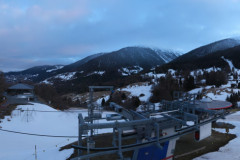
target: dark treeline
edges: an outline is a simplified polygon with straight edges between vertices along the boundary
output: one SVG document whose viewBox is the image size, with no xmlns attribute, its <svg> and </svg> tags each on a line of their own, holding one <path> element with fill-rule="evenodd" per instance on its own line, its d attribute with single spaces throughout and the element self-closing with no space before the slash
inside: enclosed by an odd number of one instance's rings
<svg viewBox="0 0 240 160">
<path fill-rule="evenodd" d="M 106 104 L 107 106 L 109 102 L 114 102 L 128 109 L 130 109 L 135 110 L 141 103 L 140 99 L 138 98 L 140 97 L 134 96 L 127 96 L 125 92 L 119 91 L 117 91 L 113 93 L 110 97 L 110 98 Z"/>
<path fill-rule="evenodd" d="M 162 77 L 158 79 L 157 84 L 154 85 L 152 91 L 152 95 L 150 99 L 150 101 L 154 103 L 159 102 L 163 100 L 173 100 L 173 92 L 176 91 L 182 91 L 186 92 L 191 90 L 199 86 L 204 85 L 216 85 L 214 86 L 219 87 L 222 85 L 227 83 L 228 81 L 228 77 L 226 72 L 224 71 L 218 71 L 214 72 L 214 71 L 207 73 L 209 72 L 204 72 L 203 74 L 199 73 L 195 73 L 195 75 L 194 76 L 190 75 L 190 72 L 186 71 L 180 73 L 176 73 L 178 78 L 173 78 L 171 74 L 167 73 L 166 77 Z M 204 84 L 200 81 L 205 80 Z"/>
<path fill-rule="evenodd" d="M 35 94 L 45 101 L 45 103 L 47 103 L 56 109 L 65 110 L 63 109 L 68 109 L 70 107 L 79 107 L 80 105 L 80 103 L 78 101 L 74 102 L 71 100 L 71 98 L 64 97 L 60 94 L 57 91 L 54 86 L 50 85 L 42 84 L 40 84 L 35 86 Z"/>
<path fill-rule="evenodd" d="M 240 92 L 235 92 L 237 93 L 233 93 L 229 96 L 227 96 L 226 100 L 232 103 L 233 105 L 233 107 L 238 107 L 238 103 L 236 102 L 240 101 Z"/>
<path fill-rule="evenodd" d="M 209 73 L 205 73 L 206 83 L 208 85 L 215 85 L 216 87 L 220 87 L 222 85 L 227 83 L 228 82 L 227 73 L 223 71 L 220 71 L 214 72 L 213 71 Z"/>
<path fill-rule="evenodd" d="M 78 94 L 88 92 L 88 86 L 113 86 L 116 88 L 124 87 L 125 86 L 133 83 L 150 81 L 150 78 L 145 78 L 140 75 L 124 76 L 122 76 L 117 73 L 112 73 L 114 74 L 109 73 L 107 74 L 102 76 L 98 75 L 94 75 L 87 77 L 79 77 L 76 79 L 68 81 L 65 82 L 60 80 L 56 80 L 54 81 L 54 85 L 56 89 L 59 94 L 74 93 Z"/>
<path fill-rule="evenodd" d="M 177 79 L 174 79 L 171 74 L 167 74 L 166 77 L 163 77 L 159 78 L 157 83 L 154 87 L 153 85 L 152 94 L 150 101 L 154 103 L 159 102 L 162 100 L 172 100 L 173 98 L 173 93 L 174 91 L 178 91 L 182 90 L 182 86 L 181 88 L 180 84 Z"/>
<path fill-rule="evenodd" d="M 0 104 L 3 100 L 3 94 L 6 88 L 6 84 L 3 72 L 0 71 Z"/>
</svg>

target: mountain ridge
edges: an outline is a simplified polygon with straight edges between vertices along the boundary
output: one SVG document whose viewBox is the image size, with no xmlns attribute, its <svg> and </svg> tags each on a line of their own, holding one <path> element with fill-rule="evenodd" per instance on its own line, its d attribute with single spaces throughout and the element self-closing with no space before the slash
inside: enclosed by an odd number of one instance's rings
<svg viewBox="0 0 240 160">
<path fill-rule="evenodd" d="M 206 45 L 204 45 L 192 50 L 181 56 L 172 61 L 173 62 L 182 61 L 180 60 L 187 59 L 193 59 L 202 57 L 212 53 L 234 47 L 240 45 L 240 40 L 235 38 L 228 38 L 226 39 L 225 39 L 213 42 Z"/>
<path fill-rule="evenodd" d="M 125 76 L 135 74 L 145 69 L 149 69 L 153 67 L 158 65 L 162 65 L 176 58 L 180 55 L 176 52 L 157 49 L 154 50 L 148 47 L 126 47 L 115 51 L 106 53 L 99 53 L 88 56 L 74 63 L 67 65 L 63 66 L 60 68 L 54 70 L 54 66 L 46 66 L 48 67 L 44 66 L 32 67 L 33 68 L 38 68 L 39 73 L 34 71 L 35 77 L 31 79 L 31 76 L 27 76 L 29 80 L 33 80 L 36 82 L 44 81 L 46 79 L 64 77 L 67 73 L 71 73 L 71 76 L 84 77 L 100 73 L 101 71 L 101 77 L 104 74 L 108 74 L 109 77 L 115 71 L 114 75 L 121 76 Z M 30 68 L 26 70 L 18 72 L 9 72 L 5 75 L 9 77 L 16 75 L 21 75 L 22 78 L 24 75 L 31 74 L 30 71 L 34 70 Z M 46 73 L 42 73 L 47 71 L 47 69 L 51 69 L 54 71 Z M 129 73 L 125 72 L 129 69 Z"/>
<path fill-rule="evenodd" d="M 238 48 L 239 45 L 240 47 L 240 39 L 229 38 L 225 39 L 208 44 L 197 48 L 175 59 L 169 63 L 159 67 L 155 69 L 158 72 L 166 71 L 167 69 L 184 70 L 190 70 L 202 68 L 211 67 L 215 66 L 216 67 L 220 67 L 224 68 L 225 67 L 225 63 L 221 58 L 221 56 L 226 56 L 232 52 L 236 52 L 237 55 L 237 53 L 234 48 Z M 229 57 L 229 59 L 233 60 L 233 58 Z"/>
</svg>

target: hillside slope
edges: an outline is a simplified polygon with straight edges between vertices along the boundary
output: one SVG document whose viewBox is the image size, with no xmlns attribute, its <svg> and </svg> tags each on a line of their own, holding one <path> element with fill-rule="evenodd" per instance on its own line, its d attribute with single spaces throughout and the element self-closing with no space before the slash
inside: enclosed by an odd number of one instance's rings
<svg viewBox="0 0 240 160">
<path fill-rule="evenodd" d="M 214 67 L 224 68 L 228 66 L 226 62 L 221 57 L 223 56 L 228 59 L 233 61 L 233 63 L 238 69 L 240 66 L 240 57 L 239 59 L 240 53 L 240 42 L 239 40 L 231 39 L 226 39 L 224 40 L 212 43 L 208 45 L 204 46 L 201 47 L 191 51 L 179 57 L 167 64 L 157 68 L 156 70 L 159 72 L 163 70 L 172 69 L 179 70 L 190 70 L 207 68 Z"/>
<path fill-rule="evenodd" d="M 154 49 L 143 47 L 127 47 L 119 50 L 107 53 L 100 53 L 89 56 L 83 59 L 71 64 L 64 66 L 41 66 L 35 67 L 19 72 L 10 72 L 6 73 L 7 79 L 14 79 L 18 80 L 19 79 L 30 80 L 35 82 L 39 82 L 48 79 L 48 80 L 53 79 L 61 79 L 65 81 L 68 80 L 73 79 L 77 77 L 86 77 L 90 76 L 97 75 L 103 76 L 105 74 L 109 76 L 113 75 L 126 76 L 130 75 L 135 74 L 145 69 L 149 69 L 156 66 L 160 66 L 178 57 L 179 55 L 178 53 L 169 51 L 165 51 L 158 49 Z"/>
</svg>

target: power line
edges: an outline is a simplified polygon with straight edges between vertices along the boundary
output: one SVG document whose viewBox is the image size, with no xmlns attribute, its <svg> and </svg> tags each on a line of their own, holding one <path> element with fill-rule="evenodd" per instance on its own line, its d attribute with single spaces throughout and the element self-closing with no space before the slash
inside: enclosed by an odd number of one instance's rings
<svg viewBox="0 0 240 160">
<path fill-rule="evenodd" d="M 0 131 L 8 132 L 13 133 L 27 135 L 36 136 L 47 137 L 51 137 L 54 138 L 52 137 L 57 138 L 78 138 L 78 136 L 65 136 L 51 135 L 38 134 L 30 133 L 16 131 L 3 129 L 0 129 Z M 82 136 L 85 137 L 87 136 Z"/>
<path fill-rule="evenodd" d="M 24 111 L 28 111 L 26 112 L 30 111 L 41 112 L 59 112 L 57 113 L 66 112 L 75 113 L 88 112 L 86 111 L 50 111 L 36 110 L 24 110 L 20 109 L 16 109 L 14 110 Z"/>
</svg>

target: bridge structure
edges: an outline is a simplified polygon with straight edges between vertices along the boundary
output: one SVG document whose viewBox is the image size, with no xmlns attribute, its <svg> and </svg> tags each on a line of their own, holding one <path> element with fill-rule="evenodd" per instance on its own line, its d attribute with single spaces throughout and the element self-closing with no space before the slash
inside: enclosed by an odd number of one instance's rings
<svg viewBox="0 0 240 160">
<path fill-rule="evenodd" d="M 78 145 L 73 145 L 72 147 L 78 150 L 78 156 L 71 160 L 78 160 L 89 159 L 103 155 L 114 154 L 118 155 L 118 160 L 156 160 L 154 159 L 162 160 L 173 159 L 176 142 L 181 136 L 191 133 L 195 133 L 195 140 L 200 141 L 210 136 L 211 136 L 212 122 L 224 118 L 228 113 L 224 110 L 212 110 L 205 108 L 200 105 L 196 105 L 196 95 L 192 95 L 182 96 L 182 94 L 178 93 L 174 101 L 163 101 L 160 107 L 155 107 L 153 103 L 148 109 L 137 112 L 138 111 L 129 110 L 115 103 L 110 102 L 110 106 L 114 111 L 118 113 L 106 118 L 109 122 L 95 124 L 86 122 L 81 114 L 79 114 L 79 136 Z M 98 134 L 94 135 L 92 131 L 100 129 L 109 129 L 112 131 L 109 135 L 112 142 L 112 146 L 105 147 L 95 147 L 98 142 L 93 141 L 93 136 L 98 136 Z M 132 151 L 133 153 L 131 157 L 127 157 L 122 153 Z M 83 145 L 84 138 L 87 138 L 87 145 Z M 128 143 L 123 144 L 123 141 Z M 101 144 L 97 145 L 101 146 Z"/>
</svg>

